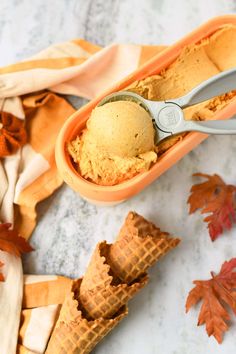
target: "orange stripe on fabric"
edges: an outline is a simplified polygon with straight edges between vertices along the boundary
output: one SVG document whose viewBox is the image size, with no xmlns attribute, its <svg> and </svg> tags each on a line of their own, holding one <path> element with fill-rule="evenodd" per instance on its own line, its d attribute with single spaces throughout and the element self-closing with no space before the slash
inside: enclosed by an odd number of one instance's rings
<svg viewBox="0 0 236 354">
<path fill-rule="evenodd" d="M 22 303 L 23 308 L 29 308 L 45 306 L 55 304 L 63 304 L 66 293 L 70 290 L 72 280 L 65 277 L 59 276 L 56 280 L 40 282 L 39 283 L 25 284 L 24 286 L 23 305 Z"/>
<path fill-rule="evenodd" d="M 82 49 L 86 51 L 90 54 L 94 54 L 98 52 L 98 51 L 102 49 L 103 48 L 99 46 L 92 43 L 86 41 L 82 39 L 76 39 L 71 41 L 77 45 L 79 45 Z"/>
<path fill-rule="evenodd" d="M 41 59 L 37 59 L 30 61 L 26 61 L 14 64 L 4 67 L 0 68 L 0 74 L 4 74 L 33 69 L 37 68 L 56 69 L 62 69 L 67 67 L 79 65 L 83 63 L 88 58 L 82 58 L 69 57 L 65 58 L 61 58 Z"/>
<path fill-rule="evenodd" d="M 40 153 L 49 163 L 50 169 L 44 173 L 22 191 L 19 196 L 15 208 L 15 225 L 23 237 L 28 238 L 32 232 L 36 224 L 36 214 L 35 207 L 38 202 L 46 198 L 54 192 L 63 182 L 58 173 L 55 161 L 54 150 L 57 136 L 64 122 L 75 110 L 66 100 L 53 93 L 47 92 L 42 92 L 44 93 L 24 96 L 23 100 L 23 104 L 26 116 L 26 129 L 29 137 L 28 142 L 31 145 L 35 152 Z"/>
<path fill-rule="evenodd" d="M 55 161 L 55 159 L 51 164 L 51 168 L 43 174 L 21 192 L 17 201 L 17 205 L 15 207 L 16 211 L 15 216 L 15 227 L 24 238 L 28 239 L 30 236 L 36 225 L 36 213 L 35 208 L 38 202 L 46 198 L 51 195 L 54 191 L 62 185 L 63 181 L 61 177 L 59 176 Z"/>
<path fill-rule="evenodd" d="M 54 157 L 54 149 L 57 136 L 63 124 L 70 115 L 75 112 L 75 109 L 63 98 L 49 92 L 45 92 L 37 95 L 29 95 L 22 100 L 26 115 L 26 130 L 28 133 L 29 139 L 29 143 L 35 151 L 43 155 L 48 162 L 50 163 L 53 154 Z"/>
<path fill-rule="evenodd" d="M 167 46 L 152 46 L 146 45 L 148 46 L 142 46 L 139 62 L 139 66 L 143 65 L 145 62 L 149 60 L 154 56 L 158 54 L 163 51 L 163 50 L 167 48 Z"/>
<path fill-rule="evenodd" d="M 20 324 L 19 333 L 18 341 L 21 345 L 23 343 L 23 339 L 25 335 L 25 333 L 27 329 L 30 319 L 32 310 L 30 309 L 24 309 L 26 310 L 22 310 L 21 315 L 21 320 Z"/>
</svg>

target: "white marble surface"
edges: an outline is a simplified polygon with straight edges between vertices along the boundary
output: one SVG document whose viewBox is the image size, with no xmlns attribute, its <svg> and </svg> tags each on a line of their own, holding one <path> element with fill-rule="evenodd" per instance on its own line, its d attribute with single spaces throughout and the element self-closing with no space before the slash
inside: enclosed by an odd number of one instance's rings
<svg viewBox="0 0 236 354">
<path fill-rule="evenodd" d="M 105 239 L 109 241 L 113 240 L 128 210 L 135 210 L 155 222 L 165 230 L 182 237 L 182 244 L 152 269 L 150 273 L 151 279 L 150 284 L 131 301 L 129 306 L 130 314 L 93 352 L 97 354 L 216 354 L 234 354 L 236 346 L 236 322 L 234 318 L 230 331 L 225 336 L 224 343 L 220 347 L 213 338 L 208 338 L 203 327 L 196 326 L 199 307 L 186 315 L 184 307 L 187 294 L 192 287 L 192 279 L 208 279 L 210 270 L 218 271 L 222 262 L 236 256 L 236 229 L 227 233 L 215 243 L 211 242 L 200 214 L 189 216 L 186 202 L 190 187 L 193 181 L 191 175 L 198 170 L 207 173 L 219 173 L 228 182 L 236 184 L 236 137 L 217 137 L 210 138 L 189 154 L 154 183 L 136 197 L 120 205 L 113 207 L 98 207 L 90 205 L 65 186 L 38 206 L 38 225 L 31 240 L 36 251 L 25 258 L 24 267 L 26 272 L 40 274 L 60 274 L 76 277 L 82 275 L 97 241 Z M 161 44 L 170 44 L 211 17 L 228 13 L 236 13 L 236 1 L 194 0 L 150 0 L 140 1 L 96 0 L 92 1 L 74 0 L 0 0 L 0 66 L 26 58 L 52 43 L 78 37 L 82 37 L 101 45 L 118 42 Z"/>
</svg>

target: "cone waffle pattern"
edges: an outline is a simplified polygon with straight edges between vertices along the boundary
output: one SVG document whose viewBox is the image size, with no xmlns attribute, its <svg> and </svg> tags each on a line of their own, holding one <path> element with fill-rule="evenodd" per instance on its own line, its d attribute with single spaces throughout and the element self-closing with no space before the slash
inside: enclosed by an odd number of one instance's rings
<svg viewBox="0 0 236 354">
<path fill-rule="evenodd" d="M 49 343 L 46 353 L 57 354 L 81 354 L 90 353 L 97 343 L 126 316 L 128 312 L 126 306 L 119 311 L 121 312 L 111 319 L 98 318 L 100 319 L 90 321 L 86 320 L 83 316 L 80 311 L 80 319 L 77 315 L 77 321 L 62 322 L 59 317 L 58 324 L 54 330 Z"/>
<path fill-rule="evenodd" d="M 159 259 L 172 249 L 176 247 L 180 241 L 179 239 L 169 237 L 169 233 L 161 232 L 153 223 L 149 222 L 136 213 L 130 212 L 127 217 L 116 242 L 109 247 L 108 256 L 108 261 L 114 274 L 119 277 L 120 280 L 128 284 L 138 278 L 146 272 L 148 268 L 154 264 Z"/>
<path fill-rule="evenodd" d="M 129 212 L 127 216 L 124 224 L 121 228 L 118 236 L 117 239 L 121 239 L 125 236 L 133 237 L 137 236 L 141 237 L 145 237 L 148 235 L 152 236 L 154 238 L 166 238 L 170 235 L 166 232 L 161 231 L 155 224 L 147 220 L 143 217 L 140 215 L 134 212 Z"/>
<path fill-rule="evenodd" d="M 57 354 L 89 353 L 100 340 L 113 328 L 119 323 L 128 312 L 126 305 L 129 300 L 147 283 L 148 279 L 146 272 L 150 266 L 178 244 L 180 240 L 169 237 L 168 233 L 163 233 L 160 229 L 137 214 L 130 211 L 128 215 L 115 243 L 110 245 L 104 241 L 97 245 L 86 272 L 83 278 L 73 282 L 72 287 L 63 304 L 58 321 L 51 337 L 46 353 L 49 354 L 59 353 Z"/>
<path fill-rule="evenodd" d="M 134 282 L 130 285 L 116 281 L 113 276 L 110 275 L 110 266 L 107 265 L 105 256 L 109 248 L 105 241 L 97 245 L 97 246 L 85 275 L 81 283 L 79 298 L 81 304 L 87 317 L 93 319 L 101 317 L 107 318 L 111 318 L 114 314 L 118 312 L 121 307 L 127 303 L 129 299 L 147 283 L 148 278 L 146 274 L 141 278 Z M 104 284 L 101 284 L 103 280 Z"/>
</svg>

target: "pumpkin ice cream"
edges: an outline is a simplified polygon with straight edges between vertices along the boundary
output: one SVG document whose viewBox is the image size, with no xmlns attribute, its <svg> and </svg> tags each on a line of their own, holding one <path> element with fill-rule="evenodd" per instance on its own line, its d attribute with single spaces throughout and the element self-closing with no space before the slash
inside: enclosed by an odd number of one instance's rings
<svg viewBox="0 0 236 354">
<path fill-rule="evenodd" d="M 83 133 L 68 145 L 69 151 L 74 160 L 78 165 L 78 170 L 82 176 L 98 184 L 107 185 L 114 185 L 130 178 L 142 171 L 147 171 L 154 162 L 167 150 L 186 135 L 186 133 L 171 137 L 164 140 L 154 147 L 154 133 L 151 120 L 146 111 L 135 103 L 131 102 L 120 101 L 107 104 L 94 110 L 87 124 L 87 128 Z M 147 99 L 160 101 L 169 100 L 182 96 L 199 84 L 222 71 L 232 68 L 236 66 L 236 26 L 228 25 L 217 31 L 209 37 L 196 44 L 184 48 L 177 59 L 166 69 L 159 73 L 133 83 L 128 89 L 137 93 Z M 196 120 L 205 120 L 210 118 L 218 111 L 226 106 L 236 95 L 236 90 L 226 94 L 188 108 L 184 109 L 185 119 Z"/>
<path fill-rule="evenodd" d="M 126 101 L 109 102 L 103 106 L 99 106 L 94 109 L 87 123 L 87 126 L 83 133 L 68 145 L 68 149 L 75 162 L 78 162 L 79 171 L 82 176 L 100 185 L 113 185 L 119 183 L 132 177 L 143 171 L 147 171 L 152 163 L 156 162 L 157 158 L 154 142 L 154 127 L 150 116 L 143 108 L 134 102 Z"/>
</svg>

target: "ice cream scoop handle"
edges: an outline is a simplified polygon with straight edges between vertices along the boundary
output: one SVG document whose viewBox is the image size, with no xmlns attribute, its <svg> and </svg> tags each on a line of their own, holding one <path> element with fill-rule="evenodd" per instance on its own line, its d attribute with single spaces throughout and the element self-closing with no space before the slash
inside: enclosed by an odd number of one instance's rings
<svg viewBox="0 0 236 354">
<path fill-rule="evenodd" d="M 210 134 L 227 135 L 232 134 L 236 134 L 236 116 L 234 116 L 234 119 L 228 120 L 224 120 L 200 121 L 201 122 L 195 121 L 185 121 L 184 126 L 180 131 L 174 133 L 178 133 L 186 131 L 196 131 L 205 133 Z"/>
<path fill-rule="evenodd" d="M 201 83 L 201 84 L 197 86 L 186 95 L 176 99 L 171 100 L 172 103 L 178 104 L 182 108 L 202 102 L 211 98 L 228 92 L 236 89 L 236 66 L 235 68 L 222 72 Z"/>
</svg>

